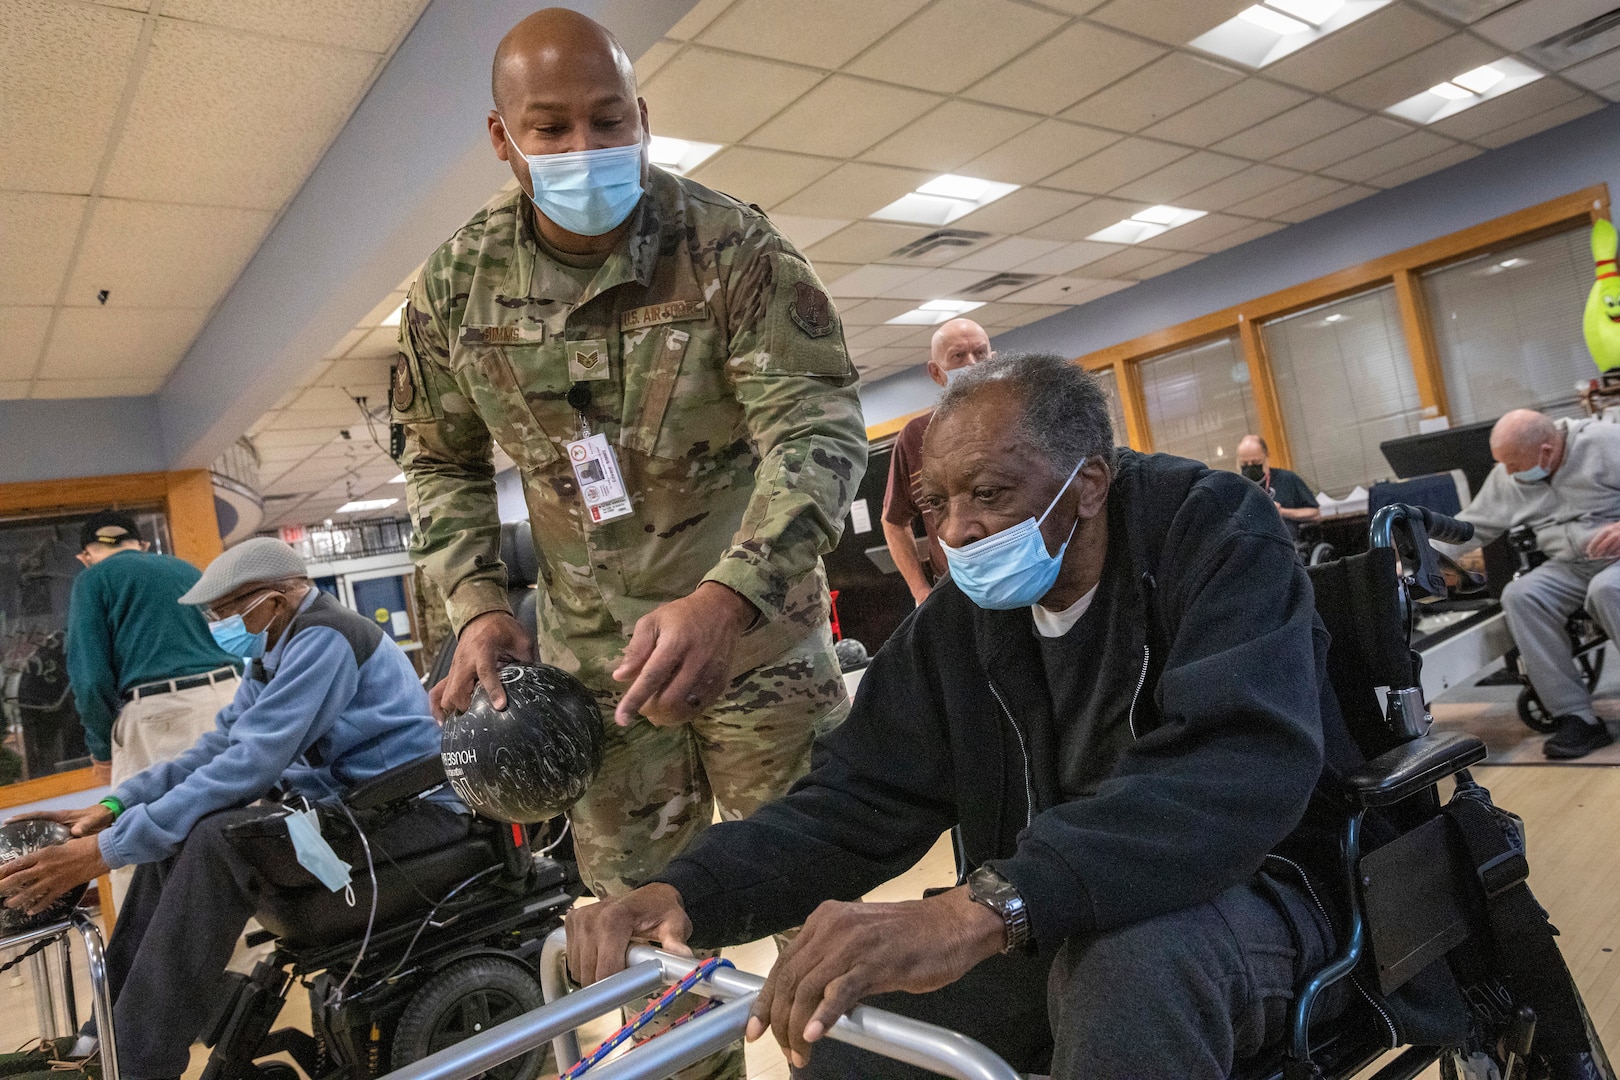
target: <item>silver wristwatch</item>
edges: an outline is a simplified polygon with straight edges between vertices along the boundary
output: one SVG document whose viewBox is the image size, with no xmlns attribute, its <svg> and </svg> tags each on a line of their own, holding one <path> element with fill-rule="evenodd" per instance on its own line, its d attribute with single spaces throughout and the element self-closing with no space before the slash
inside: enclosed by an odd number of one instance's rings
<svg viewBox="0 0 1620 1080">
<path fill-rule="evenodd" d="M 1004 954 L 1025 952 L 1032 943 L 1032 937 L 1027 908 L 1023 899 L 1013 885 L 994 870 L 987 867 L 978 867 L 967 878 L 971 900 L 993 910 L 1002 920 L 1005 932 Z"/>
</svg>

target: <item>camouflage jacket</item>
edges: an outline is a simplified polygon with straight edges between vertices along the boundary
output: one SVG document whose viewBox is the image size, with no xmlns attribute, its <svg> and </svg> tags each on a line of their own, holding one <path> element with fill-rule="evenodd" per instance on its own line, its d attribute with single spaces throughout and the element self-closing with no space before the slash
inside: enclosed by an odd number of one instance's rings
<svg viewBox="0 0 1620 1080">
<path fill-rule="evenodd" d="M 864 425 L 840 321 L 811 267 L 760 212 L 654 166 L 629 232 L 574 304 L 578 288 L 538 246 L 525 194 L 518 190 L 489 204 L 430 258 L 406 302 L 392 398 L 393 420 L 405 427 L 403 466 L 414 527 L 413 556 L 444 590 L 453 627 L 507 605 L 491 454 L 494 440 L 519 468 L 543 578 L 539 625 L 541 656 L 603 690 L 638 617 L 712 579 L 750 599 L 764 617 L 740 646 L 733 673 L 748 671 L 792 646 L 827 616 L 826 583 L 819 556 L 836 543 L 867 458 Z M 615 450 L 635 512 L 593 526 L 568 459 L 567 444 L 582 435 L 581 417 L 567 399 L 576 384 L 590 389 L 584 418 Z"/>
</svg>

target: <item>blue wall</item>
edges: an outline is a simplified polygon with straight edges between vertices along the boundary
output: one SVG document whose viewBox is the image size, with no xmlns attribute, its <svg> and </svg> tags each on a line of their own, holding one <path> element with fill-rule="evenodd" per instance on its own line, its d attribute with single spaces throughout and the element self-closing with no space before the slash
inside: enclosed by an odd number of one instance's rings
<svg viewBox="0 0 1620 1080">
<path fill-rule="evenodd" d="M 0 481 L 41 481 L 83 476 L 159 471 L 168 467 L 161 454 L 156 399 L 151 397 L 0 401 Z"/>
<path fill-rule="evenodd" d="M 1614 105 L 1574 121 L 1229 250 L 1081 306 L 997 336 L 992 343 L 1000 351 L 1043 350 L 1079 356 L 1437 238 L 1601 182 L 1620 189 L 1620 105 Z M 868 425 L 930 406 L 932 385 L 918 370 L 880 381 L 861 391 Z"/>
</svg>

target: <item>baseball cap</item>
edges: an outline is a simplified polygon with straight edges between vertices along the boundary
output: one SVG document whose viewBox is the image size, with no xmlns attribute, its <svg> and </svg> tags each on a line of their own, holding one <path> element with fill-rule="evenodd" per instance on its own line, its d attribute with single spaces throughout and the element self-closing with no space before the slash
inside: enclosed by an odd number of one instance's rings
<svg viewBox="0 0 1620 1080">
<path fill-rule="evenodd" d="M 113 545 L 129 540 L 143 540 L 133 515 L 120 511 L 107 509 L 91 515 L 80 528 L 80 549 L 87 548 L 92 542 Z"/>
</svg>

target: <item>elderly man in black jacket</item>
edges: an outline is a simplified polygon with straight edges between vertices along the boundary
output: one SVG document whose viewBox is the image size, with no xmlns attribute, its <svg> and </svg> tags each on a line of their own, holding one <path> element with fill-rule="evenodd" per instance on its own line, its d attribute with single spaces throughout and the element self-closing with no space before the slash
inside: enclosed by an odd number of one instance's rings
<svg viewBox="0 0 1620 1080">
<path fill-rule="evenodd" d="M 947 389 L 925 439 L 919 494 L 935 517 L 951 564 L 950 583 L 931 595 L 874 658 L 846 723 L 818 741 L 812 770 L 789 794 L 744 820 L 718 824 L 644 888 L 569 916 L 569 959 L 576 975 L 589 982 L 620 969 L 630 938 L 697 947 L 744 941 L 806 922 L 775 965 L 750 1021 L 750 1039 L 771 1029 L 801 1076 L 921 1076 L 821 1038 L 837 1018 L 862 999 L 969 1031 L 1029 1070 L 1041 1067 L 1027 1018 L 1049 1014 L 1053 1077 L 1217 1078 L 1283 1035 L 1294 984 L 1331 952 L 1331 926 L 1296 861 L 1309 800 L 1322 773 L 1325 638 L 1287 532 L 1265 493 L 1237 476 L 1173 457 L 1114 450 L 1105 398 L 1087 374 L 1059 356 L 1028 355 L 979 363 Z M 911 865 L 950 827 L 958 825 L 971 873 L 966 884 L 914 902 L 850 903 Z"/>
</svg>

